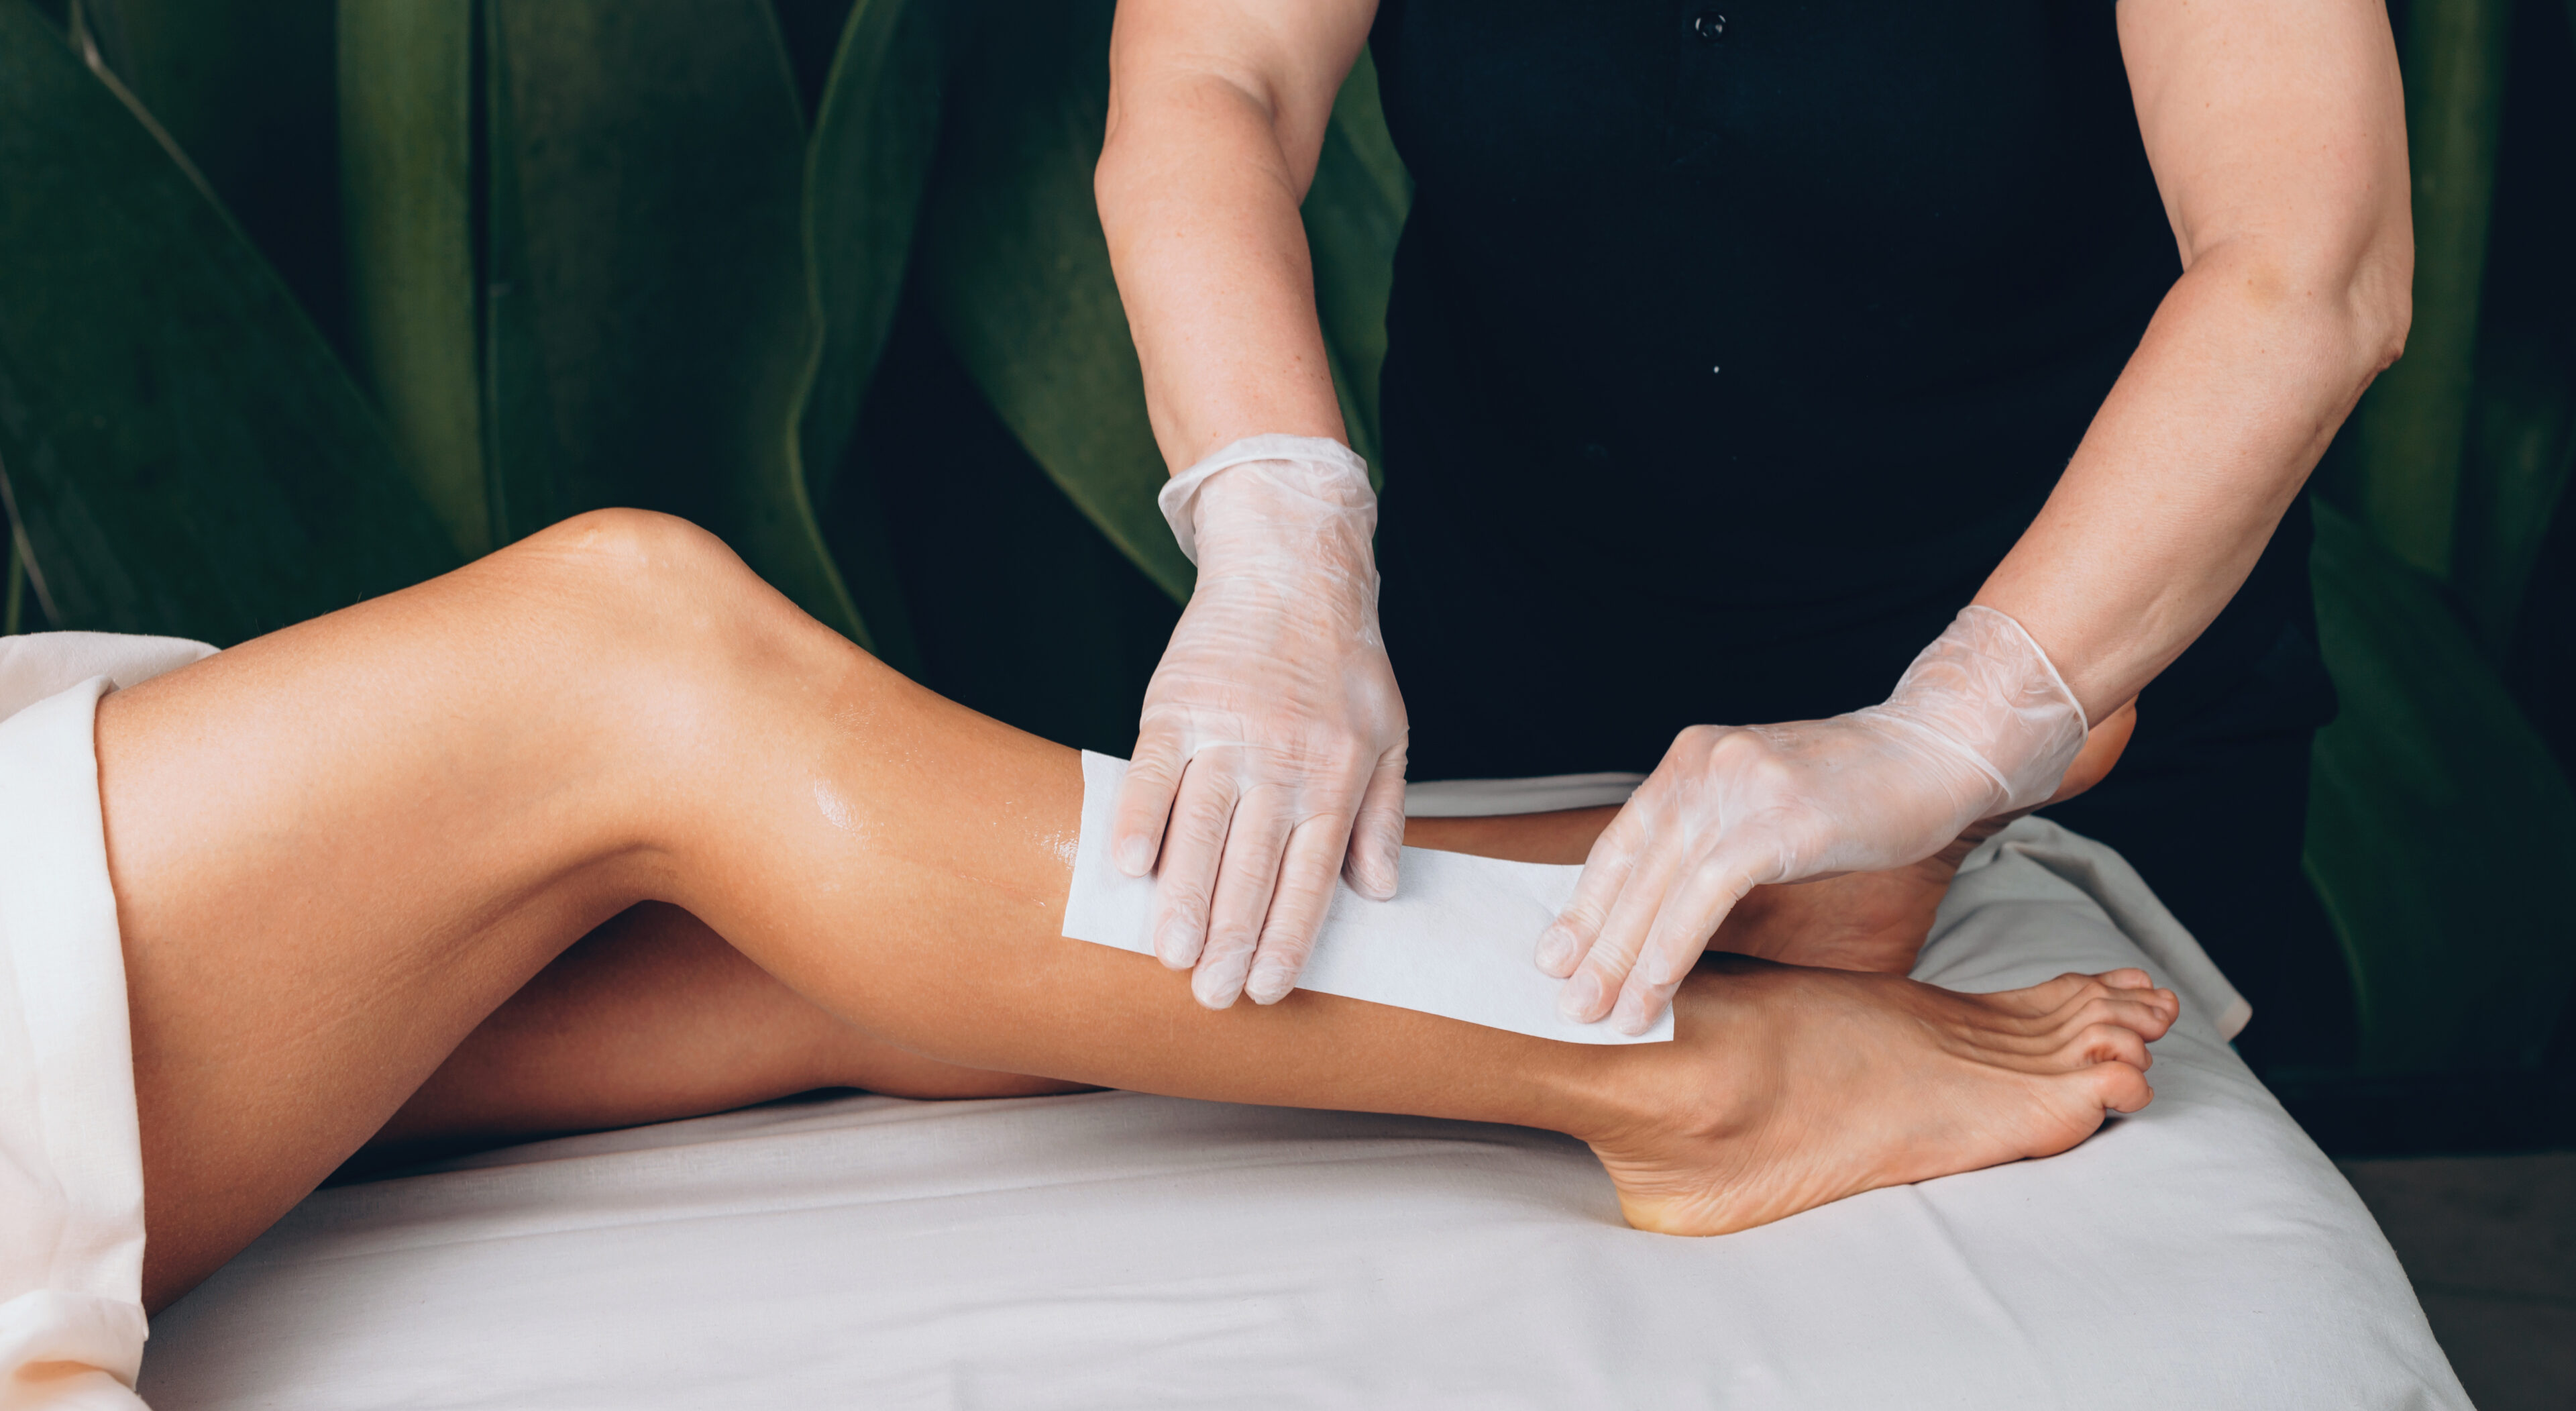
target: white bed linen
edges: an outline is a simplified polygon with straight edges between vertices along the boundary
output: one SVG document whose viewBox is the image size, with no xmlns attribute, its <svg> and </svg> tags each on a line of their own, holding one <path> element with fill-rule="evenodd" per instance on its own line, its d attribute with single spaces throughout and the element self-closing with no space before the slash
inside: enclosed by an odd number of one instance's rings
<svg viewBox="0 0 2576 1411">
<path fill-rule="evenodd" d="M 2181 1024 L 2155 1047 L 2157 1102 L 2061 1157 L 1866 1194 L 1752 1232 L 1702 1241 L 1624 1229 L 1606 1178 L 1579 1144 L 1541 1132 L 1419 1119 L 1271 1110 L 1119 1094 L 948 1105 L 852 1096 L 513 1148 L 414 1175 L 320 1192 L 156 1324 L 141 1385 L 159 1411 L 247 1408 L 1116 1407 L 2466 1407 L 2392 1252 L 2349 1186 L 2221 1041 L 2210 998 L 2143 949 L 2093 891 L 2125 871 L 2106 848 L 2028 820 L 1974 856 L 1947 900 L 1918 975 L 1972 991 L 2142 962 L 2187 997 Z"/>
</svg>

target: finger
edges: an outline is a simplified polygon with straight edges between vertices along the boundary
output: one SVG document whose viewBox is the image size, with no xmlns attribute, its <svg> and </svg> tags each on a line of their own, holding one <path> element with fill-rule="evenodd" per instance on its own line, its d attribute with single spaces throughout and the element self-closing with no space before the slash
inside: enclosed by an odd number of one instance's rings
<svg viewBox="0 0 2576 1411">
<path fill-rule="evenodd" d="M 1560 992 L 1559 1007 L 1564 1017 L 1579 1023 L 1597 1022 L 1608 1014 L 1632 972 L 1655 913 L 1679 866 L 1672 849 L 1655 848 L 1638 858 L 1580 965 Z"/>
<path fill-rule="evenodd" d="M 1399 878 L 1399 860 L 1405 826 L 1404 787 L 1406 752 L 1401 744 L 1382 756 L 1368 783 L 1349 835 L 1345 869 L 1354 890 L 1370 900 L 1385 901 L 1396 895 Z"/>
<path fill-rule="evenodd" d="M 1239 792 L 1235 776 L 1220 757 L 1212 753 L 1193 761 L 1181 781 L 1157 871 L 1157 897 L 1152 935 L 1155 953 L 1169 968 L 1182 969 L 1196 964 L 1202 952 L 1209 923 L 1211 901 Z"/>
<path fill-rule="evenodd" d="M 1644 1034 L 1662 1013 L 1680 987 L 1680 981 L 1658 985 L 1645 983 L 1633 970 L 1622 990 L 1610 1017 L 1611 1026 L 1621 1033 L 1632 1037 Z"/>
<path fill-rule="evenodd" d="M 1327 815 L 1307 819 L 1292 832 L 1270 909 L 1243 992 L 1257 1004 L 1273 1004 L 1290 992 L 1311 954 L 1333 900 L 1337 870 L 1335 864 L 1347 851 L 1336 820 Z"/>
<path fill-rule="evenodd" d="M 1192 991 L 1202 1005 L 1215 1010 L 1230 1007 L 1242 992 L 1274 894 L 1291 827 L 1280 790 L 1254 788 L 1238 802 L 1218 870 L 1205 945 L 1192 979 Z"/>
<path fill-rule="evenodd" d="M 1116 866 L 1129 877 L 1141 877 L 1152 871 L 1164 841 L 1165 831 L 1185 763 L 1178 730 L 1149 725 L 1141 731 L 1134 757 L 1122 781 L 1113 812 L 1111 855 Z"/>
<path fill-rule="evenodd" d="M 1776 880 L 1780 870 L 1776 849 L 1761 841 L 1735 842 L 1729 839 L 1687 872 L 1664 898 L 1649 929 L 1636 973 L 1647 986 L 1674 987 L 1688 973 L 1729 912 L 1759 883 Z"/>
<path fill-rule="evenodd" d="M 1639 828 L 1630 815 L 1633 803 L 1619 813 L 1592 845 L 1572 898 L 1539 939 L 1534 958 L 1540 971 L 1561 980 L 1570 977 L 1589 951 L 1635 865 Z"/>
</svg>

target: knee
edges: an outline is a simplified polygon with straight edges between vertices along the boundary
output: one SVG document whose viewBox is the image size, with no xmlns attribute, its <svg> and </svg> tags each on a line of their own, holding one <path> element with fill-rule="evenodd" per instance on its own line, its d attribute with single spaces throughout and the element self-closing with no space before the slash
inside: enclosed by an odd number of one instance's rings
<svg viewBox="0 0 2576 1411">
<path fill-rule="evenodd" d="M 730 693 L 751 684 L 745 677 L 855 648 L 805 614 L 755 575 L 721 539 L 686 520 L 657 512 L 622 508 L 593 511 L 571 517 L 492 555 L 484 564 L 508 587 L 524 644 L 579 665 L 585 678 L 601 686 L 624 682 L 676 707 L 707 692 Z"/>
<path fill-rule="evenodd" d="M 647 510 L 612 507 L 571 516 L 495 554 L 492 562 L 526 568 L 539 577 L 566 581 L 548 587 L 572 586 L 580 598 L 641 610 L 670 600 L 673 593 L 700 592 L 748 569 L 718 537 L 683 518 Z"/>
<path fill-rule="evenodd" d="M 572 516 L 494 554 L 485 562 L 504 578 L 536 618 L 602 649 L 650 644 L 655 658 L 665 658 L 703 639 L 737 638 L 794 611 L 717 536 L 680 517 L 644 510 L 613 507 Z"/>
</svg>

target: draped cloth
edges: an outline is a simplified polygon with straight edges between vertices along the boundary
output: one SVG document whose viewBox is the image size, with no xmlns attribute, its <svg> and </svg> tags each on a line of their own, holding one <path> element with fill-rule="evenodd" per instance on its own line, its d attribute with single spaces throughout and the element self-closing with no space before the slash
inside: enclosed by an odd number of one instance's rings
<svg viewBox="0 0 2576 1411">
<path fill-rule="evenodd" d="M 194 642 L 88 633 L 47 633 L 0 638 L 0 1411 L 102 1411 L 143 1406 L 132 1390 L 147 1331 L 140 1290 L 144 1241 L 142 1172 L 121 941 L 106 859 L 93 728 L 96 703 L 108 692 L 208 656 L 214 649 Z"/>
</svg>

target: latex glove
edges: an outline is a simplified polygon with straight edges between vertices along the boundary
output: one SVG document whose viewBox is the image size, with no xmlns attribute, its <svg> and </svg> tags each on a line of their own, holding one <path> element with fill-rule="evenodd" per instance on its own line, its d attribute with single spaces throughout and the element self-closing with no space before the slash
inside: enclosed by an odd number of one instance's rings
<svg viewBox="0 0 2576 1411">
<path fill-rule="evenodd" d="M 1183 550 L 1200 567 L 1195 589 L 1146 693 L 1138 742 L 1116 806 L 1111 856 L 1129 876 L 1159 872 L 1152 943 L 1166 966 L 1195 969 L 1191 988 L 1202 1005 L 1224 1009 L 1244 992 L 1265 1005 L 1286 996 L 1304 966 L 1341 873 L 1361 895 L 1383 900 L 1396 892 L 1408 720 L 1379 631 L 1373 544 L 1377 504 L 1361 460 L 1337 441 L 1263 435 L 1232 444 L 1170 481 L 1159 500 Z"/>
<path fill-rule="evenodd" d="M 1591 1023 L 1607 1014 L 1622 1032 L 1640 1033 L 1661 1011 L 1727 914 L 1753 887 L 1905 866 L 1931 856 L 1980 819 L 2045 802 L 2086 741 L 2085 714 L 2041 648 L 2012 617 L 1991 607 L 1971 606 L 1916 658 L 1885 703 L 1826 720 L 1753 727 L 1693 726 L 1686 731 L 1592 847 L 1572 900 L 1539 940 L 1539 968 L 1567 980 L 1559 1004 L 1568 1018 Z"/>
</svg>

